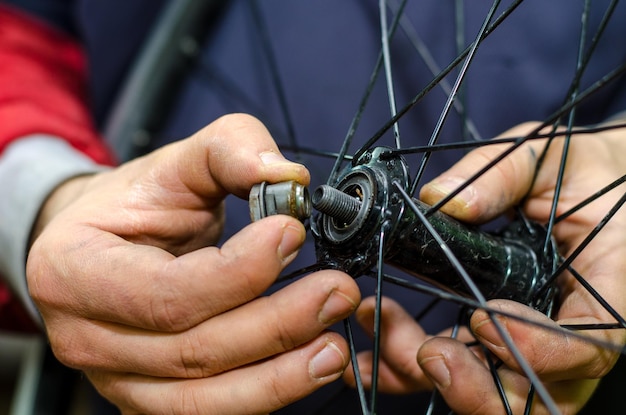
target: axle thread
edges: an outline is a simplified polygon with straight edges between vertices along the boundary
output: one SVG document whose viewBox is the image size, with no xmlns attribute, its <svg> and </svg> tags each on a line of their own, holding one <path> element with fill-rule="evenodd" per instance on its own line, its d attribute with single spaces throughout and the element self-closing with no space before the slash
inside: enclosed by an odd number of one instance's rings
<svg viewBox="0 0 626 415">
<path fill-rule="evenodd" d="M 311 199 L 313 207 L 319 211 L 333 218 L 346 224 L 352 223 L 356 218 L 360 211 L 362 203 L 359 199 L 330 186 L 326 185 L 320 185 L 314 192 Z"/>
</svg>

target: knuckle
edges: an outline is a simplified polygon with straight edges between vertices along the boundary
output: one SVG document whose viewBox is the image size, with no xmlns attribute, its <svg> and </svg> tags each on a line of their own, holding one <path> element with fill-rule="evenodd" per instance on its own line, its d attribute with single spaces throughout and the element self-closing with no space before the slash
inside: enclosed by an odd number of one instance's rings
<svg viewBox="0 0 626 415">
<path fill-rule="evenodd" d="M 224 371 L 224 361 L 214 354 L 214 348 L 207 348 L 202 339 L 192 333 L 188 333 L 184 338 L 180 348 L 180 366 L 184 377 L 189 378 L 202 378 L 209 377 Z"/>
<path fill-rule="evenodd" d="M 282 349 L 286 350 L 290 350 L 297 346 L 299 342 L 296 338 L 292 333 L 292 332 L 282 325 L 279 325 L 277 332 L 277 339 Z"/>
<path fill-rule="evenodd" d="M 180 290 L 171 280 L 168 276 L 170 272 L 170 268 L 166 267 L 151 280 L 152 289 L 150 290 L 158 295 L 153 295 L 147 296 L 150 324 L 159 331 L 172 332 L 177 332 L 182 331 L 194 325 L 192 319 L 194 315 L 190 301 L 186 301 L 186 296 Z"/>
<path fill-rule="evenodd" d="M 278 307 L 270 307 L 268 308 L 273 311 L 273 317 L 267 321 L 275 328 L 275 342 L 276 340 L 282 350 L 290 350 L 299 345 L 301 341 L 296 334 L 293 327 L 290 324 L 286 323 Z"/>
<path fill-rule="evenodd" d="M 175 298 L 168 296 L 159 301 L 151 302 L 150 311 L 153 326 L 159 331 L 172 332 L 182 331 L 189 326 L 189 322 L 190 314 L 186 306 L 182 304 Z"/>
<path fill-rule="evenodd" d="M 135 414 L 140 413 L 141 402 L 137 402 L 138 400 L 129 390 L 128 385 L 124 380 L 126 376 L 115 373 L 97 370 L 85 370 L 84 373 L 100 395 L 104 397 L 116 406 L 122 414 Z"/>
<path fill-rule="evenodd" d="M 285 386 L 281 381 L 282 377 L 280 372 L 273 371 L 271 376 L 267 380 L 267 388 L 269 393 L 266 395 L 270 400 L 269 404 L 272 408 L 277 409 L 282 408 L 286 406 L 296 399 L 298 397 L 290 395 L 290 391 L 295 389 L 285 387 Z"/>
<path fill-rule="evenodd" d="M 47 264 L 47 255 L 39 249 L 34 248 L 30 252 L 28 256 L 26 272 L 29 294 L 33 301 L 39 305 L 54 303 L 54 294 L 59 291 L 53 287 L 54 279 L 50 268 Z"/>
<path fill-rule="evenodd" d="M 208 413 L 201 403 L 197 394 L 195 388 L 189 386 L 183 385 L 180 393 L 179 410 L 174 410 L 173 413 L 188 414 L 197 414 Z"/>
<path fill-rule="evenodd" d="M 69 367 L 76 369 L 83 369 L 94 366 L 96 361 L 95 357 L 91 354 L 88 347 L 84 347 L 81 336 L 73 335 L 70 330 L 49 330 L 49 339 L 51 348 L 55 356 L 60 362 Z"/>
</svg>

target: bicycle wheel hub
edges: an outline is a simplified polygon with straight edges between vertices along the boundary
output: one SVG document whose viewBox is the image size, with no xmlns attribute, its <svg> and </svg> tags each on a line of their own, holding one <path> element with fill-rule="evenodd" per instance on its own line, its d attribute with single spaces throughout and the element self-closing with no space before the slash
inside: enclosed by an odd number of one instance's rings
<svg viewBox="0 0 626 415">
<path fill-rule="evenodd" d="M 473 293 L 456 265 L 452 264 L 442 251 L 449 249 L 485 297 L 511 299 L 543 310 L 547 307 L 555 289 L 544 289 L 545 283 L 556 268 L 558 253 L 551 238 L 545 253 L 546 232 L 541 225 L 515 220 L 499 232 L 488 233 L 464 224 L 440 212 L 429 213 L 429 206 L 417 200 L 411 199 L 422 215 L 413 210 L 396 187 L 408 188 L 409 178 L 407 162 L 387 148 L 379 147 L 366 152 L 340 175 L 334 184 L 320 186 L 312 193 L 312 205 L 319 213 L 312 222 L 312 232 L 316 240 L 316 253 L 318 262 L 328 268 L 339 269 L 355 277 L 365 274 L 378 265 L 381 251 L 385 263 L 446 290 L 472 298 Z M 432 229 L 443 239 L 445 246 L 441 245 L 421 220 L 426 214 Z"/>
</svg>

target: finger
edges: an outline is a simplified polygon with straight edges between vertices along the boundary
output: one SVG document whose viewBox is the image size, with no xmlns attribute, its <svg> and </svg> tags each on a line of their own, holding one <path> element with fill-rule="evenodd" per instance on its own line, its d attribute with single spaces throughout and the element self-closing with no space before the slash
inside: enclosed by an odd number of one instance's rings
<svg viewBox="0 0 626 415">
<path fill-rule="evenodd" d="M 533 140 L 514 151 L 494 166 L 478 179 L 469 185 L 442 208 L 444 212 L 461 220 L 469 222 L 484 222 L 497 216 L 521 200 L 528 192 L 532 183 L 537 163 L 537 158 L 545 145 Z M 420 193 L 420 198 L 425 202 L 432 205 L 457 189 L 482 168 L 513 147 L 509 144 L 482 146 L 472 151 L 458 162 L 451 168 L 423 187 Z M 502 136 L 511 137 L 525 136 L 537 124 L 523 124 L 506 132 Z"/>
<path fill-rule="evenodd" d="M 570 335 L 555 322 L 543 314 L 516 302 L 504 300 L 495 300 L 488 303 L 492 307 L 520 318 L 514 319 L 499 314 L 495 317 L 504 330 L 532 368 L 543 380 L 556 381 L 571 379 L 598 378 L 605 375 L 613 366 L 619 355 L 616 351 L 607 350 L 588 341 Z M 471 326 L 478 339 L 493 353 L 509 367 L 523 374 L 519 364 L 496 327 L 491 317 L 484 310 L 476 310 L 471 319 Z M 578 319 L 570 319 L 569 324 L 591 322 L 588 318 L 582 317 Z M 555 329 L 551 330 L 537 326 L 533 321 Z M 600 335 L 599 331 L 593 335 Z"/>
<path fill-rule="evenodd" d="M 415 321 L 397 302 L 385 297 L 382 302 L 380 346 L 381 354 L 381 360 L 379 368 L 379 387 L 381 392 L 398 393 L 406 393 L 424 389 L 432 386 L 424 376 L 415 359 L 415 350 L 426 340 L 427 336 L 423 330 Z M 375 297 L 369 297 L 363 301 L 357 310 L 356 315 L 358 322 L 371 337 L 374 332 L 374 320 L 376 301 Z M 364 352 L 358 354 L 358 363 L 363 382 L 366 387 L 371 386 L 373 369 L 372 352 Z M 355 385 L 354 371 L 348 370 L 344 376 L 344 380 L 350 385 Z"/>
<path fill-rule="evenodd" d="M 454 413 L 463 414 L 483 414 L 506 413 L 505 406 L 511 407 L 511 413 L 524 413 L 530 396 L 533 414 L 543 414 L 548 412 L 538 396 L 529 395 L 530 385 L 528 379 L 505 366 L 500 367 L 495 373 L 469 349 L 463 343 L 447 338 L 436 337 L 425 343 L 419 351 L 417 359 L 424 372 L 433 382 Z M 577 380 L 545 384 L 550 395 L 563 413 L 575 413 L 580 410 L 596 387 L 597 380 Z M 501 384 L 501 391 L 497 387 L 495 379 Z"/>
<path fill-rule="evenodd" d="M 417 356 L 417 361 L 424 372 L 432 381 L 453 412 L 461 414 L 481 414 L 506 413 L 494 382 L 493 377 L 489 370 L 480 359 L 461 342 L 448 338 L 436 337 L 424 344 L 420 349 Z M 514 386 L 522 386 L 521 389 L 528 391 L 528 384 Z M 507 385 L 508 390 L 514 385 Z"/>
<path fill-rule="evenodd" d="M 46 305 L 42 310 L 44 319 L 53 319 L 56 311 L 61 319 L 67 313 L 90 319 L 102 320 L 159 331 L 180 331 L 196 325 L 210 317 L 253 299 L 265 291 L 294 256 L 304 241 L 305 232 L 301 222 L 280 214 L 249 225 L 230 239 L 220 248 L 208 247 L 177 257 L 155 247 L 133 244 L 109 234 L 103 234 L 87 229 L 85 239 L 88 243 L 81 244 L 79 252 L 64 238 L 65 232 L 51 234 L 57 239 L 51 242 L 68 254 L 54 258 L 39 257 L 29 263 L 30 285 L 31 294 L 38 303 Z M 50 273 L 48 264 L 60 260 L 59 273 Z"/>
<path fill-rule="evenodd" d="M 322 271 L 297 281 L 267 297 L 262 297 L 203 322 L 187 331 L 171 334 L 143 331 L 124 326 L 80 320 L 56 325 L 52 336 L 53 344 L 70 345 L 70 347 L 54 347 L 59 359 L 70 366 L 81 369 L 129 372 L 153 376 L 189 378 L 208 377 L 288 351 L 313 339 L 329 326 L 351 314 L 355 310 L 360 299 L 358 286 L 350 276 L 336 271 Z"/>
<path fill-rule="evenodd" d="M 206 413 L 227 414 L 252 414 L 272 412 L 311 393 L 320 387 L 337 379 L 345 368 L 349 359 L 347 346 L 342 337 L 335 333 L 325 333 L 317 339 L 298 348 L 270 359 L 212 377 L 189 380 L 155 379 L 141 376 L 112 373 L 107 374 L 90 372 L 89 377 L 101 393 L 123 409 L 125 413 L 180 414 L 202 414 Z"/>
</svg>

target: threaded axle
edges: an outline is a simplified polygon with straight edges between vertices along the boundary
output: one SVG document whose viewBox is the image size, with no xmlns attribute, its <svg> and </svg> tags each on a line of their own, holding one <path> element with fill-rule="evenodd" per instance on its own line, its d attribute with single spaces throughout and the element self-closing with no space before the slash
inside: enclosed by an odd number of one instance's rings
<svg viewBox="0 0 626 415">
<path fill-rule="evenodd" d="M 314 208 L 323 213 L 337 220 L 347 224 L 351 223 L 358 215 L 362 204 L 360 200 L 350 195 L 328 185 L 321 185 L 313 193 L 311 201 Z"/>
</svg>

